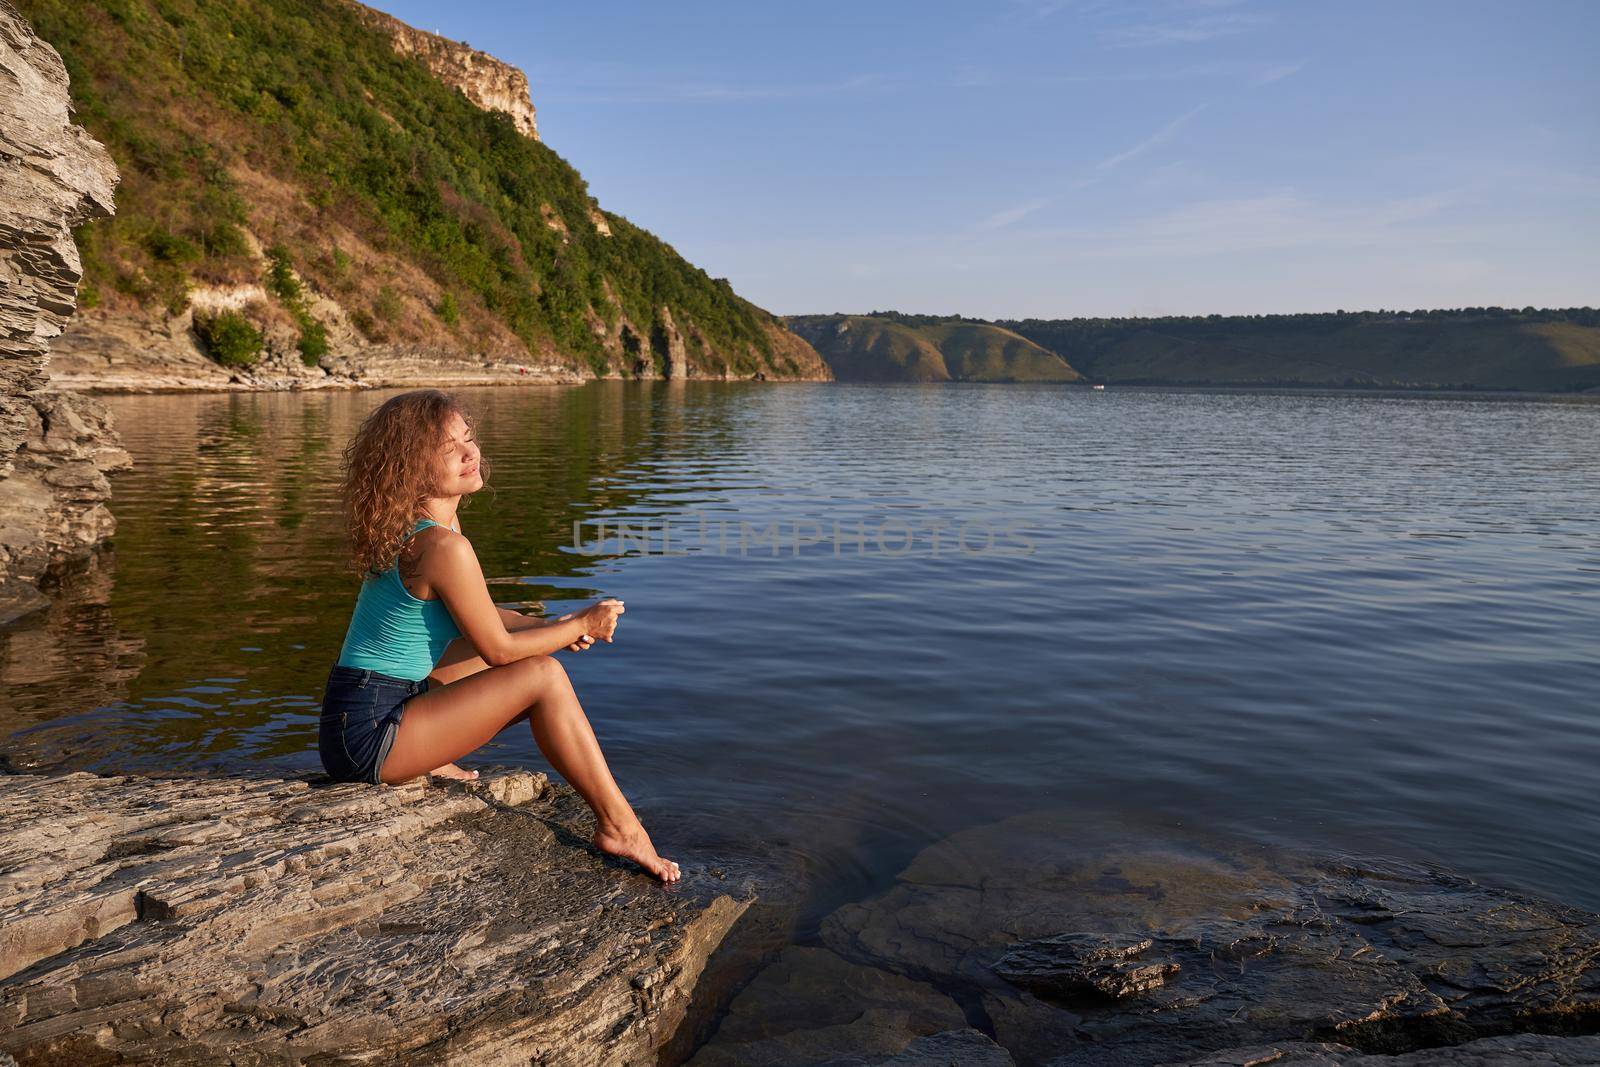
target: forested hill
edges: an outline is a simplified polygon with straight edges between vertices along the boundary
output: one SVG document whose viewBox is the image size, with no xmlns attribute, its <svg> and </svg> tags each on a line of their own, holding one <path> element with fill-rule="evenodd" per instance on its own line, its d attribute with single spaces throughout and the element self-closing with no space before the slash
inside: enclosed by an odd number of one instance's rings
<svg viewBox="0 0 1600 1067">
<path fill-rule="evenodd" d="M 1090 380 L 1135 383 L 1454 388 L 1572 391 L 1600 388 L 1600 312 L 1590 308 L 1558 309 L 1463 308 L 1451 310 L 1125 319 L 1004 320 L 997 323 L 1060 355 Z M 897 316 L 904 320 L 948 321 L 930 316 Z"/>
<path fill-rule="evenodd" d="M 1073 381 L 1079 374 L 1058 356 L 1019 334 L 992 324 L 956 318 L 910 322 L 911 317 L 875 314 L 862 316 L 838 315 L 793 316 L 787 320 L 790 327 L 819 350 L 837 379 L 851 381 L 974 382 Z"/>
<path fill-rule="evenodd" d="M 143 320 L 149 335 L 190 338 L 219 360 L 247 365 L 275 344 L 288 345 L 309 365 L 340 345 L 412 346 L 482 358 L 561 364 L 598 373 L 824 377 L 827 369 L 807 344 L 647 231 L 599 208 L 576 170 L 537 138 L 522 74 L 465 45 L 418 32 L 345 0 L 16 0 L 39 35 L 59 49 L 69 71 L 77 121 L 109 148 L 122 174 L 116 216 L 80 229 L 86 276 L 81 300 L 92 316 Z"/>
</svg>

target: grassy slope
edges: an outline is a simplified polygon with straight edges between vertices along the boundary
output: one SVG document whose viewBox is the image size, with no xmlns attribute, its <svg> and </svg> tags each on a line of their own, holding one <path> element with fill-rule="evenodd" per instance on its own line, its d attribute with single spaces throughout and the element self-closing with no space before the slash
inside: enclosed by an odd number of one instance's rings
<svg viewBox="0 0 1600 1067">
<path fill-rule="evenodd" d="M 594 206 L 581 175 L 545 145 L 518 135 L 507 116 L 481 111 L 393 48 L 340 0 L 19 0 L 22 11 L 68 64 L 78 120 L 110 148 L 123 174 L 117 218 L 83 228 L 87 299 L 110 308 L 181 311 L 189 285 L 257 283 L 262 270 L 242 231 L 289 248 L 294 268 L 349 309 L 356 327 L 371 340 L 424 343 L 508 354 L 531 351 L 606 370 L 622 361 L 596 337 L 597 321 L 613 327 L 624 314 L 649 341 L 660 305 L 668 305 L 688 341 L 691 365 L 702 371 L 787 370 L 798 350 L 774 339 L 779 321 L 734 294 L 725 279 L 712 279 L 651 234 L 614 215 L 606 216 L 615 237 L 598 236 L 588 216 Z M 566 236 L 540 216 L 547 204 L 564 224 Z"/>
<path fill-rule="evenodd" d="M 949 381 L 1011 382 L 1016 381 L 1072 381 L 1079 375 L 1059 357 L 1013 332 L 992 325 L 966 322 L 911 325 L 876 316 L 792 316 L 789 326 L 815 346 L 832 369 L 837 380 L 942 382 Z"/>
<path fill-rule="evenodd" d="M 1279 317 L 1263 321 L 1249 319 L 1108 321 L 1072 320 L 1012 322 L 1007 325 L 1036 342 L 1062 354 L 1089 377 L 1114 382 L 1400 386 L 1568 390 L 1600 387 L 1600 327 L 1528 316 L 1435 313 L 1419 320 L 1390 316 L 1350 316 L 1343 323 L 1330 316 Z"/>
</svg>

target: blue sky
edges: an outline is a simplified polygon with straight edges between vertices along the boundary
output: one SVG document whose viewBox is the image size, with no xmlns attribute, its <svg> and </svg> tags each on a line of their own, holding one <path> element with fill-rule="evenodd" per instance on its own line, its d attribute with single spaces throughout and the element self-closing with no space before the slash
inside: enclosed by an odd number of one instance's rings
<svg viewBox="0 0 1600 1067">
<path fill-rule="evenodd" d="M 1274 312 L 1393 307 L 1600 305 L 1600 2 L 1249 2 L 1245 0 L 993 0 L 987 3 L 680 0 L 664 3 L 525 4 L 501 0 L 389 0 L 378 5 L 411 23 L 491 52 L 528 72 L 542 138 L 582 172 L 603 206 L 643 226 L 757 303 L 780 314 L 894 309 L 994 317 Z"/>
</svg>

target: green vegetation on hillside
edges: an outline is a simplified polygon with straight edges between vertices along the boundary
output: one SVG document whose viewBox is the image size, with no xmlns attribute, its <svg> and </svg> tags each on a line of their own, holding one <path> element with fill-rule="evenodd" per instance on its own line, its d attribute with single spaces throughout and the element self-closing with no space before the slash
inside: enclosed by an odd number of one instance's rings
<svg viewBox="0 0 1600 1067">
<path fill-rule="evenodd" d="M 1010 331 L 991 324 L 958 318 L 915 317 L 878 313 L 868 316 L 791 316 L 789 326 L 818 349 L 838 380 L 940 382 L 947 381 L 1002 382 L 1075 380 L 1079 375 L 1057 355 Z"/>
<path fill-rule="evenodd" d="M 116 217 L 82 229 L 88 303 L 123 302 L 178 312 L 192 283 L 262 283 L 245 230 L 276 247 L 274 271 L 292 269 L 346 305 L 356 326 L 374 340 L 422 340 L 448 336 L 456 318 L 476 324 L 480 340 L 513 335 L 531 350 L 550 348 L 603 370 L 606 354 L 594 322 L 615 328 L 619 309 L 642 331 L 653 329 L 660 306 L 669 306 L 680 328 L 692 322 L 715 355 L 688 330 L 690 357 L 750 372 L 774 351 L 769 335 L 777 319 L 734 294 L 726 279 L 712 279 L 653 235 L 615 215 L 605 216 L 614 237 L 600 236 L 591 221 L 593 202 L 580 175 L 547 146 L 518 134 L 508 116 L 478 109 L 416 62 L 396 55 L 387 39 L 342 0 L 18 0 L 24 14 L 67 62 L 78 121 L 109 147 L 123 175 Z M 306 357 L 326 343 L 306 315 L 297 313 Z M 328 236 L 346 232 L 372 256 L 364 262 Z M 403 266 L 371 278 L 373 262 Z M 546 223 L 543 204 L 564 226 Z"/>
<path fill-rule="evenodd" d="M 1307 385 L 1572 390 L 1600 387 L 1600 312 L 1590 308 L 1533 309 L 1469 308 L 1444 310 L 1336 312 L 1318 314 L 1004 321 L 999 323 L 1061 355 L 1090 378 L 1125 383 Z"/>
<path fill-rule="evenodd" d="M 222 365 L 232 367 L 249 367 L 259 359 L 262 343 L 262 335 L 239 311 L 224 311 L 216 314 L 197 314 L 194 319 L 194 329 L 205 352 Z"/>
</svg>

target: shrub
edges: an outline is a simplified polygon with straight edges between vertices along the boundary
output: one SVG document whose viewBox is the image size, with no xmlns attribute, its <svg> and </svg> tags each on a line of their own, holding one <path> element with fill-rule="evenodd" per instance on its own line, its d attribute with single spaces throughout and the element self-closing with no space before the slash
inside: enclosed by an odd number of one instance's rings
<svg viewBox="0 0 1600 1067">
<path fill-rule="evenodd" d="M 301 301 L 304 295 L 303 288 L 293 269 L 288 250 L 281 244 L 267 248 L 268 267 L 265 287 L 293 310 L 295 304 Z"/>
<path fill-rule="evenodd" d="M 303 363 L 312 367 L 330 350 L 325 326 L 312 315 L 306 300 L 305 288 L 295 273 L 288 250 L 281 243 L 266 249 L 268 264 L 264 286 L 281 301 L 300 328 L 297 344 Z"/>
<path fill-rule="evenodd" d="M 457 300 L 454 293 L 447 290 L 442 295 L 435 309 L 437 315 L 441 321 L 450 326 L 454 326 L 459 321 L 459 310 Z"/>
<path fill-rule="evenodd" d="M 321 357 L 328 353 L 330 349 L 325 325 L 311 318 L 302 324 L 302 331 L 298 342 L 298 346 L 303 362 L 308 366 L 315 366 Z"/>
<path fill-rule="evenodd" d="M 375 313 L 382 321 L 392 323 L 400 317 L 403 305 L 400 296 L 392 287 L 385 285 L 379 291 L 374 309 Z"/>
<path fill-rule="evenodd" d="M 226 311 L 215 314 L 197 315 L 194 324 L 195 332 L 207 354 L 222 365 L 245 367 L 253 365 L 259 358 L 263 335 L 238 311 Z"/>
<path fill-rule="evenodd" d="M 165 263 L 181 263 L 195 260 L 199 255 L 199 250 L 192 241 L 181 235 L 162 229 L 154 229 L 146 235 L 144 242 L 145 247 L 155 261 Z"/>
</svg>

